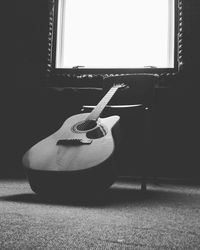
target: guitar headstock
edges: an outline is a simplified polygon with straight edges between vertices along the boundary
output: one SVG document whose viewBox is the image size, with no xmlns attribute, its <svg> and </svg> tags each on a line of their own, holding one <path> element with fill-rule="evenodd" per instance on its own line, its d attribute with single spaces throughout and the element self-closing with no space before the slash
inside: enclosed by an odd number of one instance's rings
<svg viewBox="0 0 200 250">
<path fill-rule="evenodd" d="M 125 89 L 129 88 L 130 87 L 126 84 L 122 82 L 123 83 L 117 83 L 113 84 L 113 88 L 114 87 L 118 89 L 118 88 Z"/>
</svg>

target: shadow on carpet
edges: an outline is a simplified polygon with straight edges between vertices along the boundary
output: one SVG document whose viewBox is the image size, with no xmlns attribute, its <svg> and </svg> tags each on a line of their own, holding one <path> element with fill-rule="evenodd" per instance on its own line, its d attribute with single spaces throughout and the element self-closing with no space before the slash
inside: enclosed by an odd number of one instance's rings
<svg viewBox="0 0 200 250">
<path fill-rule="evenodd" d="M 190 200 L 190 194 L 183 192 L 179 189 L 170 189 L 164 188 L 166 189 L 157 188 L 151 189 L 143 192 L 139 189 L 134 189 L 133 187 L 116 185 L 107 190 L 106 192 L 94 195 L 94 196 L 83 197 L 73 196 L 73 195 L 65 197 L 63 195 L 60 197 L 43 196 L 33 193 L 23 193 L 11 195 L 1 196 L 0 199 L 1 201 L 38 204 L 64 205 L 81 206 L 88 206 L 92 207 L 101 206 L 124 205 L 123 204 L 135 205 L 140 204 L 146 202 L 151 203 L 155 202 L 164 203 L 167 201 L 167 203 L 174 203 L 174 201 L 182 201 L 186 198 Z M 195 192 L 193 193 L 191 198 L 194 199 Z"/>
</svg>

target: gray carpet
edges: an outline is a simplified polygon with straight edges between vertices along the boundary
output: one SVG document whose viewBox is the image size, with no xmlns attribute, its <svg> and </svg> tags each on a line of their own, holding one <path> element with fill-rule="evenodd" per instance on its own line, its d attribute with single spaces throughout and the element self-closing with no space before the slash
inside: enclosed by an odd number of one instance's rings
<svg viewBox="0 0 200 250">
<path fill-rule="evenodd" d="M 126 181 L 122 182 L 116 182 L 103 197 L 98 197 L 93 201 L 56 201 L 43 199 L 32 192 L 27 181 L 6 181 L 0 180 L 0 249 L 60 249 L 68 249 L 72 250 L 77 249 L 127 249 L 192 249 L 190 250 L 200 249 L 200 187 L 194 186 L 163 184 L 157 186 L 148 184 L 148 189 L 146 193 L 141 193 L 139 183 Z"/>
</svg>

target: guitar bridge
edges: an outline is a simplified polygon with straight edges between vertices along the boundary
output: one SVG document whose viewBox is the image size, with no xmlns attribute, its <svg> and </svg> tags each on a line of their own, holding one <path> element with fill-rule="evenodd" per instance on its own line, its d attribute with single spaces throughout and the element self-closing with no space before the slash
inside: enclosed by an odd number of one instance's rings
<svg viewBox="0 0 200 250">
<path fill-rule="evenodd" d="M 85 145 L 90 144 L 92 143 L 92 139 L 61 139 L 63 140 L 58 140 L 56 144 L 57 145 L 61 145 L 65 146 L 70 145 Z"/>
</svg>

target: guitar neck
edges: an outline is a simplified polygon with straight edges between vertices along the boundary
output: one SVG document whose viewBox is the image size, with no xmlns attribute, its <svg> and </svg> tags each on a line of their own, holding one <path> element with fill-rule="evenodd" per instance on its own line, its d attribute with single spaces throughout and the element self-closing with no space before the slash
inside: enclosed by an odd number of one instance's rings
<svg viewBox="0 0 200 250">
<path fill-rule="evenodd" d="M 119 87 L 117 86 L 113 86 L 101 100 L 97 105 L 92 111 L 89 115 L 86 120 L 97 120 L 106 106 L 113 96 Z"/>
</svg>

